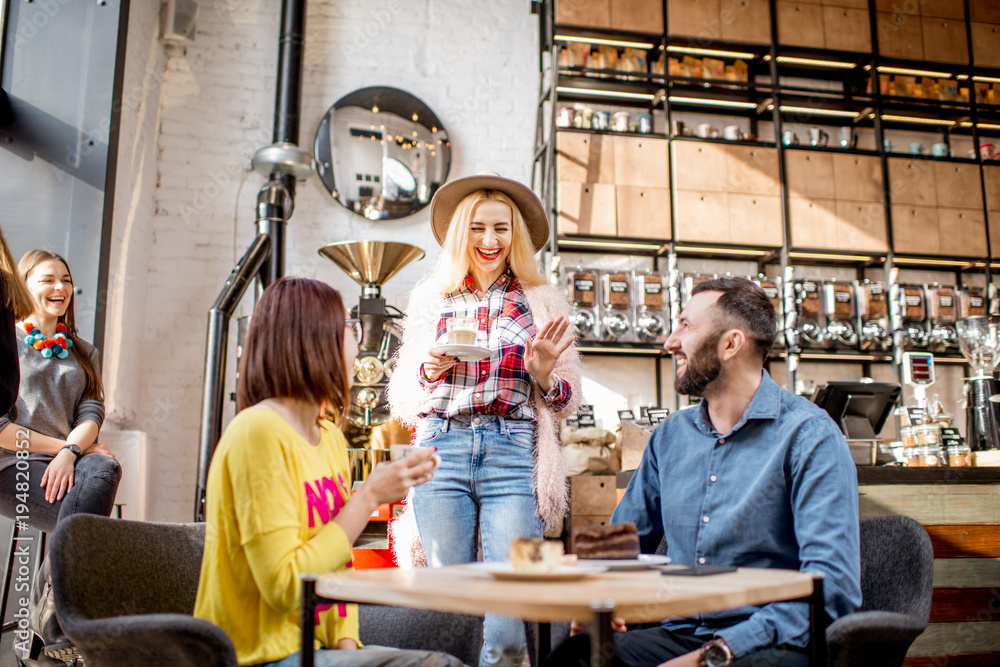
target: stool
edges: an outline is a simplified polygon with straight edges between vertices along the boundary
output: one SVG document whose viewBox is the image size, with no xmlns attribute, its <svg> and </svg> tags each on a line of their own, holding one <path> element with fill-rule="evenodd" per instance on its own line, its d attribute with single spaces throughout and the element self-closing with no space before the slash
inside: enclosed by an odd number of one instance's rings
<svg viewBox="0 0 1000 667">
<path fill-rule="evenodd" d="M 8 556 L 5 563 L 3 586 L 0 592 L 0 621 L 6 616 L 8 596 L 12 579 L 14 574 L 14 564 L 17 547 L 20 542 L 33 540 L 33 536 L 21 536 L 21 522 L 14 520 L 10 540 Z M 31 586 L 27 589 L 30 591 L 34 583 L 33 579 L 39 568 L 44 555 L 45 544 L 47 533 L 39 531 L 38 547 L 34 555 L 34 562 L 29 571 L 29 575 L 32 579 Z M 18 625 L 18 621 L 14 620 L 4 624 L 0 630 L 0 634 L 14 628 Z"/>
</svg>

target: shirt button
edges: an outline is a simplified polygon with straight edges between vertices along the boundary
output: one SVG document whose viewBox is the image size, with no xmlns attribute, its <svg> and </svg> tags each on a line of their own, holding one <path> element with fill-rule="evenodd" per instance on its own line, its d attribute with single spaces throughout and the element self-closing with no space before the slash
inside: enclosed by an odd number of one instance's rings
<svg viewBox="0 0 1000 667">
<path fill-rule="evenodd" d="M 702 565 L 706 564 L 706 559 L 703 557 L 702 557 L 698 559 L 698 563 Z"/>
<path fill-rule="evenodd" d="M 705 515 L 707 516 L 703 516 L 703 519 L 702 519 L 704 523 L 708 523 L 710 520 L 709 516 Z"/>
<path fill-rule="evenodd" d="M 725 438 L 721 438 L 718 440 L 718 444 L 724 444 L 725 442 Z"/>
<path fill-rule="evenodd" d="M 717 481 L 717 476 L 715 475 L 711 475 L 710 477 L 710 481 L 714 483 L 715 482 Z"/>
</svg>

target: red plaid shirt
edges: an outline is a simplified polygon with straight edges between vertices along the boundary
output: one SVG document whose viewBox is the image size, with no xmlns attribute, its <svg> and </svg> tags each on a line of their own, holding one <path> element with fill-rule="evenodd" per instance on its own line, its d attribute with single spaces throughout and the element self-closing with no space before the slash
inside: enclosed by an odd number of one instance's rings
<svg viewBox="0 0 1000 667">
<path fill-rule="evenodd" d="M 507 270 L 483 293 L 477 290 L 471 275 L 467 276 L 463 287 L 445 298 L 445 305 L 437 325 L 437 339 L 441 339 L 447 333 L 446 318 L 453 316 L 473 316 L 477 319 L 480 339 L 488 341 L 491 355 L 479 362 L 461 362 L 433 383 L 419 373 L 420 383 L 432 393 L 420 408 L 420 417 L 435 414 L 440 417 L 477 414 L 496 415 L 519 420 L 533 420 L 536 414 L 530 399 L 532 391 L 538 391 L 533 379 L 524 367 L 524 341 L 538 333 L 524 294 L 516 278 Z M 571 387 L 567 381 L 554 375 L 555 383 L 544 399 L 555 410 L 561 410 L 571 399 Z"/>
</svg>

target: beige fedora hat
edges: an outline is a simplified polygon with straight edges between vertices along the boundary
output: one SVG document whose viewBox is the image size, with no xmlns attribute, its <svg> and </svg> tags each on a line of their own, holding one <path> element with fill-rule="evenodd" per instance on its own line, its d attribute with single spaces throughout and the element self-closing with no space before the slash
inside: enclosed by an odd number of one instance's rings
<svg viewBox="0 0 1000 667">
<path fill-rule="evenodd" d="M 512 199 L 518 207 L 525 221 L 536 252 L 545 246 L 549 237 L 549 224 L 541 202 L 531 189 L 519 182 L 501 176 L 495 172 L 487 171 L 471 176 L 456 179 L 440 187 L 436 192 L 430 204 L 430 214 L 433 233 L 439 245 L 443 243 L 454 212 L 464 197 L 479 190 L 499 190 Z"/>
</svg>

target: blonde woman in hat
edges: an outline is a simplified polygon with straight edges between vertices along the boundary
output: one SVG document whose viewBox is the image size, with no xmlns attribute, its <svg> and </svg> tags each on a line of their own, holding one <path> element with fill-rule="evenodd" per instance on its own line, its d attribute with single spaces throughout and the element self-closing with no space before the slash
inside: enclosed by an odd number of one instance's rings
<svg viewBox="0 0 1000 667">
<path fill-rule="evenodd" d="M 417 429 L 415 445 L 435 446 L 443 464 L 430 482 L 414 490 L 410 500 L 426 562 L 433 567 L 476 561 L 478 533 L 485 562 L 507 560 L 512 537 L 539 537 L 565 514 L 567 502 L 565 467 L 559 451 L 556 426 L 559 418 L 575 411 L 580 395 L 580 361 L 568 328 L 569 304 L 561 292 L 546 282 L 533 255 L 547 243 L 549 227 L 541 202 L 526 186 L 491 172 L 455 180 L 439 189 L 430 206 L 433 232 L 443 251 L 435 267 L 414 289 L 408 309 L 404 337 L 389 389 L 394 416 Z M 480 665 L 520 665 L 526 648 L 522 622 L 514 619 L 486 616 Z M 448 316 L 474 316 L 481 345 L 489 347 L 489 355 L 476 362 L 432 350 L 445 336 Z M 398 554 L 405 565 L 410 545 L 403 531 L 394 530 Z"/>
</svg>

